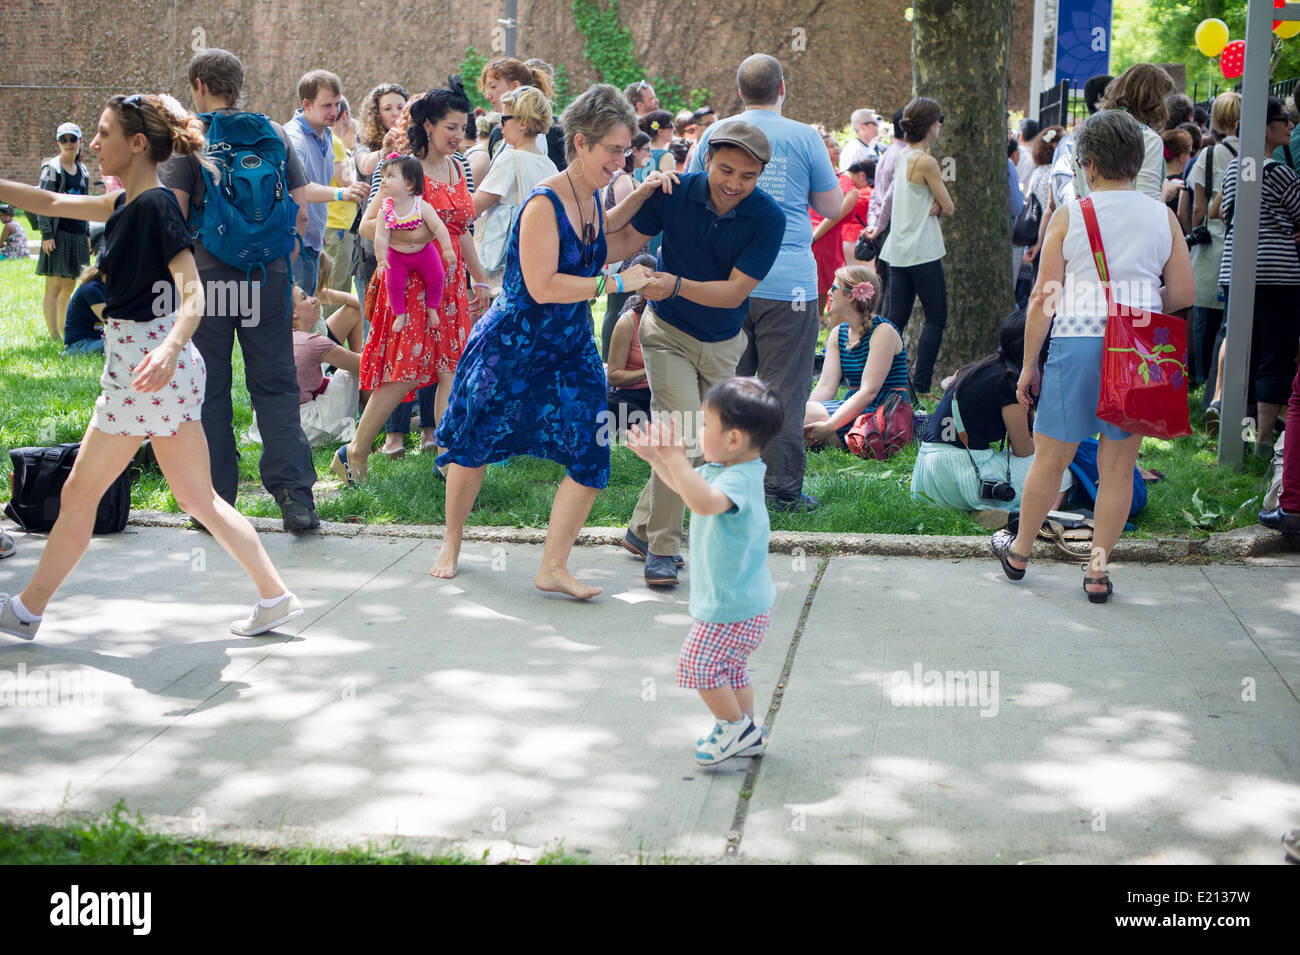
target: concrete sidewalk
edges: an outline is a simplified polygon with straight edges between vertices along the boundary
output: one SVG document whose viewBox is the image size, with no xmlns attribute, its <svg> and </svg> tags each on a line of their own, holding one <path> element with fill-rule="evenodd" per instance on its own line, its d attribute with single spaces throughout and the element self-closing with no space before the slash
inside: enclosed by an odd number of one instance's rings
<svg viewBox="0 0 1300 955">
<path fill-rule="evenodd" d="M 106 810 L 120 799 L 152 821 L 210 837 L 357 844 L 398 835 L 417 845 L 531 854 L 554 846 L 594 861 L 980 862 L 1282 862 L 1279 834 L 1300 822 L 1300 555 L 1283 555 L 1241 564 L 1115 566 L 1111 604 L 1088 604 L 1077 565 L 1038 560 L 1022 583 L 1005 581 L 995 560 L 771 555 L 778 596 L 771 629 L 750 670 L 772 731 L 767 757 L 704 770 L 693 763 L 693 741 L 712 724 L 696 694 L 675 688 L 676 655 L 689 624 L 686 584 L 671 592 L 645 588 L 639 563 L 609 544 L 574 549 L 576 576 L 606 588 L 590 605 L 536 593 L 531 582 L 542 553 L 538 544 L 467 542 L 460 577 L 446 582 L 427 577 L 439 541 L 413 537 L 262 535 L 267 549 L 308 612 L 273 636 L 243 640 L 227 631 L 256 598 L 250 583 L 211 538 L 196 531 L 133 526 L 123 535 L 97 539 L 50 609 L 36 644 L 0 636 L 0 808 L 23 814 Z M 0 565 L 0 592 L 17 591 L 35 568 L 45 537 L 18 534 L 18 555 Z"/>
</svg>

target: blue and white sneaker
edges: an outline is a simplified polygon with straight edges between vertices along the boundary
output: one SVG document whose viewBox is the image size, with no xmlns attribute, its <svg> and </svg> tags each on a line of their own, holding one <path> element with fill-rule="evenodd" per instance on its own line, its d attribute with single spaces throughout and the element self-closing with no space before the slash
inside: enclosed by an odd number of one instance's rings
<svg viewBox="0 0 1300 955">
<path fill-rule="evenodd" d="M 696 750 L 696 760 L 699 765 L 715 765 L 753 748 L 757 743 L 761 748 L 762 736 L 760 728 L 754 724 L 750 717 L 744 716 L 741 720 L 734 723 L 719 720 L 710 736 Z"/>
<path fill-rule="evenodd" d="M 760 739 L 751 743 L 748 748 L 734 755 L 740 757 L 759 757 L 763 755 L 768 741 L 768 728 L 764 725 L 757 725 L 760 732 Z M 716 723 L 708 736 L 697 739 L 697 750 L 701 749 L 711 736 L 720 733 L 725 723 Z"/>
</svg>

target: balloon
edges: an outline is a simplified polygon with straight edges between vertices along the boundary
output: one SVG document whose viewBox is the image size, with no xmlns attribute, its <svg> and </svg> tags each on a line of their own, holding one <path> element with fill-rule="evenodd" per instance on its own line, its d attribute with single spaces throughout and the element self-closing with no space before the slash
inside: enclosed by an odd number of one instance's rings
<svg viewBox="0 0 1300 955">
<path fill-rule="evenodd" d="M 1212 18 L 1203 20 L 1197 27 L 1194 35 L 1196 46 L 1201 53 L 1208 57 L 1214 57 L 1219 55 L 1227 44 L 1230 36 L 1228 26 L 1221 20 Z"/>
<path fill-rule="evenodd" d="M 1300 21 L 1285 21 L 1275 20 L 1273 23 L 1273 31 L 1275 35 L 1282 39 L 1288 39 L 1300 34 Z M 1274 8 L 1281 8 L 1287 5 L 1287 0 L 1274 0 Z"/>
<path fill-rule="evenodd" d="M 1229 80 L 1241 77 L 1244 71 L 1245 47 L 1245 40 L 1236 40 L 1227 44 L 1223 49 L 1220 55 L 1220 67 L 1224 77 Z"/>
</svg>

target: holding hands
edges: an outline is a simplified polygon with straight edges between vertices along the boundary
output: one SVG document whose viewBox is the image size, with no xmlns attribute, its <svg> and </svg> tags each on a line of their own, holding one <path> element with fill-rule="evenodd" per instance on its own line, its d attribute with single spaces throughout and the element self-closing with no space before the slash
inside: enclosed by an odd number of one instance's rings
<svg viewBox="0 0 1300 955">
<path fill-rule="evenodd" d="M 645 266 L 633 265 L 626 270 L 618 274 L 622 281 L 622 288 L 624 292 L 642 292 L 647 285 L 657 274 Z"/>
</svg>

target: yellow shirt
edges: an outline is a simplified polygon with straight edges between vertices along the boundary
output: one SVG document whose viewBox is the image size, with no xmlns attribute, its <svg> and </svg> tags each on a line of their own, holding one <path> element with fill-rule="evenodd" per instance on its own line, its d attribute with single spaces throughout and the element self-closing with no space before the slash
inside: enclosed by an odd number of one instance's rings
<svg viewBox="0 0 1300 955">
<path fill-rule="evenodd" d="M 345 230 L 349 229 L 355 217 L 358 205 L 348 200 L 328 203 L 328 215 L 325 227 L 327 231 L 334 230 Z M 334 163 L 340 163 L 346 161 L 346 152 L 340 136 L 334 135 L 333 140 Z M 331 187 L 338 188 L 342 185 L 335 177 L 330 183 Z"/>
</svg>

